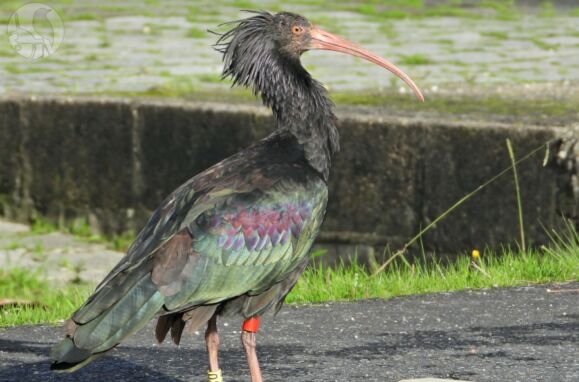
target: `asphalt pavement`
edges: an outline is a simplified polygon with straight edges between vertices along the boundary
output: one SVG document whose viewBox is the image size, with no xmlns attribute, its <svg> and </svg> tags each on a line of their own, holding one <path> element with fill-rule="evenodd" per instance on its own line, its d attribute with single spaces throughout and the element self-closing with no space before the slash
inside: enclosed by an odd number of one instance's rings
<svg viewBox="0 0 579 382">
<path fill-rule="evenodd" d="M 555 286 L 539 286 L 421 295 L 379 300 L 299 306 L 287 306 L 275 317 L 265 317 L 258 339 L 258 350 L 265 381 L 397 381 L 405 379 L 430 377 L 472 381 L 545 382 L 579 382 L 579 282 Z M 185 335 L 180 348 L 168 343 L 155 345 L 152 323 L 113 351 L 73 374 L 54 374 L 49 369 L 48 348 L 61 337 L 61 329 L 51 326 L 32 326 L 0 329 L 0 381 L 206 381 L 207 364 L 202 332 Z M 240 319 L 221 320 L 222 348 L 220 354 L 220 363 L 225 381 L 248 381 L 248 371 L 239 341 Z"/>
</svg>

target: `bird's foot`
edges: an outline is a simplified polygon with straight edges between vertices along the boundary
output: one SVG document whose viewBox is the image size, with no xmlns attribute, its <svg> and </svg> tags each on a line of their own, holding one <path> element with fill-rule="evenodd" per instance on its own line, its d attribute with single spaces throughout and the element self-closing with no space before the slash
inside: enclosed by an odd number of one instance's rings
<svg viewBox="0 0 579 382">
<path fill-rule="evenodd" d="M 209 370 L 208 373 L 208 382 L 223 382 L 222 378 L 221 369 L 216 370 L 218 371 L 213 371 Z"/>
</svg>

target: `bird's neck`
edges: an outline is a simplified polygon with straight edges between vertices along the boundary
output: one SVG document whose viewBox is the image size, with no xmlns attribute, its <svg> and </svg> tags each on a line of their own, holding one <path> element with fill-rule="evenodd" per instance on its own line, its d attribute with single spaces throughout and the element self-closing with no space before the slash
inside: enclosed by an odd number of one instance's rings
<svg viewBox="0 0 579 382">
<path fill-rule="evenodd" d="M 299 143 L 303 147 L 306 159 L 312 167 L 316 170 L 327 180 L 329 175 L 332 154 L 339 150 L 339 135 L 336 125 L 336 118 L 333 112 L 333 103 L 329 98 L 327 92 L 320 83 L 313 79 L 297 60 L 293 61 L 279 59 L 278 62 L 270 61 L 272 68 L 262 67 L 272 75 L 268 77 L 268 81 L 262 84 L 256 84 L 265 105 L 270 106 L 277 121 L 277 131 L 287 131 L 294 135 Z"/>
</svg>

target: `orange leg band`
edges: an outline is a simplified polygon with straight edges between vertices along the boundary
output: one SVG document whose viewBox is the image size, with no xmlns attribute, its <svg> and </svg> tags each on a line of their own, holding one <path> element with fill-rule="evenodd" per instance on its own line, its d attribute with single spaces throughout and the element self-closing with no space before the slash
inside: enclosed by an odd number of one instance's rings
<svg viewBox="0 0 579 382">
<path fill-rule="evenodd" d="M 256 316 L 248 319 L 243 322 L 242 330 L 248 332 L 255 333 L 258 331 L 260 323 L 260 318 Z"/>
</svg>

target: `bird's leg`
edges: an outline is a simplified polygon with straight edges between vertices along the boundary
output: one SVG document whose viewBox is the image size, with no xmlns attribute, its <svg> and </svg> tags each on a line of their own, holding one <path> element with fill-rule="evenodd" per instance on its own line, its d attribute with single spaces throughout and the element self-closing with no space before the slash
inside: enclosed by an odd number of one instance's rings
<svg viewBox="0 0 579 382">
<path fill-rule="evenodd" d="M 217 313 L 208 321 L 207 329 L 205 333 L 205 337 L 207 350 L 209 357 L 209 381 L 221 381 L 221 372 L 218 365 L 219 336 L 217 329 Z"/>
<path fill-rule="evenodd" d="M 262 382 L 262 378 L 256 351 L 256 334 L 259 328 L 259 317 L 252 317 L 244 321 L 242 331 L 241 338 L 246 354 L 252 382 Z"/>
</svg>

